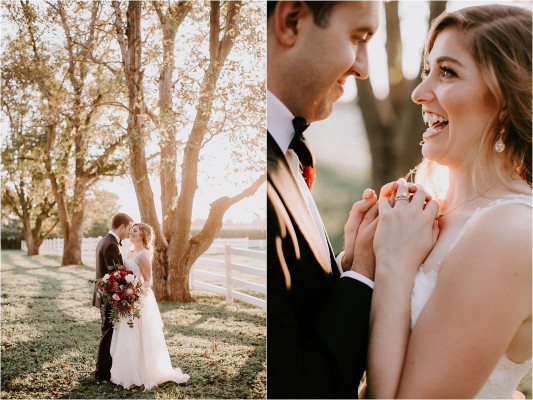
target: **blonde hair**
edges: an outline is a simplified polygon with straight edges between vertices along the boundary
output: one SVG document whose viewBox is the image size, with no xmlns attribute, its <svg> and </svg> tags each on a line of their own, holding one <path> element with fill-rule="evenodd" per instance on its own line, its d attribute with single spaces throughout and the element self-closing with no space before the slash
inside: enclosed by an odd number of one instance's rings
<svg viewBox="0 0 533 400">
<path fill-rule="evenodd" d="M 153 245 L 154 239 L 154 232 L 153 228 L 149 225 L 145 223 L 135 223 L 132 228 L 137 227 L 139 230 L 141 234 L 141 241 L 143 245 L 143 247 L 147 249 L 150 253 L 152 256 L 154 251 Z"/>
<path fill-rule="evenodd" d="M 498 110 L 488 125 L 477 150 L 477 157 L 473 177 L 474 188 L 483 168 L 482 160 L 494 160 L 494 145 L 500 137 L 505 145 L 505 151 L 499 155 L 505 158 L 504 168 L 500 169 L 492 162 L 499 180 L 508 188 L 508 171 L 515 171 L 531 186 L 531 158 L 532 148 L 531 144 L 532 122 L 532 65 L 531 61 L 532 47 L 532 14 L 530 10 L 514 6 L 500 5 L 486 5 L 463 8 L 452 13 L 443 13 L 432 22 L 425 45 L 424 60 L 428 57 L 437 37 L 445 28 L 454 27 L 462 31 L 465 43 L 480 70 L 484 80 L 497 106 Z M 426 169 L 428 163 L 425 159 L 422 163 Z"/>
</svg>

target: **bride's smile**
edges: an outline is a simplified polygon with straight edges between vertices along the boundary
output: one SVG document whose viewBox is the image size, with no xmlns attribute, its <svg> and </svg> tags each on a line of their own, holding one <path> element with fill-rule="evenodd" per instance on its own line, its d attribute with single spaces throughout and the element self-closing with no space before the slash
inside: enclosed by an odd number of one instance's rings
<svg viewBox="0 0 533 400">
<path fill-rule="evenodd" d="M 132 227 L 129 233 L 130 237 L 130 243 L 134 244 L 139 242 L 141 239 L 141 235 L 139 229 L 135 226 L 133 227 Z"/>
<path fill-rule="evenodd" d="M 464 161 L 471 159 L 482 138 L 485 130 L 496 112 L 496 105 L 483 78 L 481 71 L 465 47 L 461 38 L 462 33 L 456 28 L 446 28 L 438 35 L 425 63 L 422 83 L 413 91 L 412 96 L 413 101 L 422 105 L 424 120 L 429 126 L 423 134 L 424 144 L 422 150 L 425 157 L 448 167 L 463 165 Z"/>
</svg>

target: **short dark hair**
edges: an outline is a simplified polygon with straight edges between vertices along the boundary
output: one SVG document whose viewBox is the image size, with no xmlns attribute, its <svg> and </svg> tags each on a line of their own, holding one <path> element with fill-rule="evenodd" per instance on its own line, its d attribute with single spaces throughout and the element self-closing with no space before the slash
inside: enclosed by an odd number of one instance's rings
<svg viewBox="0 0 533 400">
<path fill-rule="evenodd" d="M 311 11 L 313 15 L 313 20 L 316 25 L 323 28 L 327 25 L 329 17 L 333 8 L 340 2 L 338 1 L 305 1 L 306 5 L 308 6 Z M 267 1 L 267 19 L 269 19 L 273 13 L 275 8 L 278 1 Z"/>
<path fill-rule="evenodd" d="M 122 226 L 123 225 L 127 225 L 134 222 L 132 218 L 128 215 L 124 213 L 119 213 L 115 215 L 114 215 L 112 219 L 112 229 L 116 229 Z"/>
</svg>

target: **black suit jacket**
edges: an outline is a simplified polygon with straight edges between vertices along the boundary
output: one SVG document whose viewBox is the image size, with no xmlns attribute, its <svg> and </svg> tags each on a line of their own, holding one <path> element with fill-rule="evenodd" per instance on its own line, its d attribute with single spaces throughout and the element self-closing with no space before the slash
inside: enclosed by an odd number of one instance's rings
<svg viewBox="0 0 533 400">
<path fill-rule="evenodd" d="M 115 237 L 110 233 L 109 233 L 99 241 L 96 250 L 96 278 L 99 279 L 112 270 L 118 265 L 123 265 L 123 259 L 119 249 L 118 243 Z M 97 296 L 96 291 L 93 295 L 93 301 L 92 305 L 100 309 L 101 306 L 101 298 Z"/>
<path fill-rule="evenodd" d="M 342 278 L 332 272 L 327 260 L 330 256 L 325 252 L 314 222 L 284 155 L 272 137 L 268 133 L 267 150 L 268 159 L 267 202 L 268 239 L 267 258 L 267 397 L 272 398 L 357 398 L 358 385 L 365 369 L 371 296 L 373 291 L 365 284 L 350 278 Z"/>
</svg>

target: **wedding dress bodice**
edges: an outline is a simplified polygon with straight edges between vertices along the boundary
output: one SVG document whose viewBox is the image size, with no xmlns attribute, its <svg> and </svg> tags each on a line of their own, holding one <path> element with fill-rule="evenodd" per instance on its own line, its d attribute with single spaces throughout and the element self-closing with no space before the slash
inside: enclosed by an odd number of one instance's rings
<svg viewBox="0 0 533 400">
<path fill-rule="evenodd" d="M 143 276 L 144 281 L 151 281 L 151 277 L 144 277 L 141 272 L 140 267 L 136 262 L 141 254 L 141 253 L 145 252 L 149 252 L 148 251 L 143 249 L 133 254 L 128 258 L 124 261 L 124 266 L 129 270 L 133 272 L 136 277 L 139 277 Z"/>
<path fill-rule="evenodd" d="M 125 262 L 125 267 L 129 270 L 133 272 L 136 277 L 138 277 L 142 275 L 140 268 L 136 262 L 132 258 L 130 259 L 126 259 Z"/>
<path fill-rule="evenodd" d="M 475 398 L 487 398 L 510 399 L 520 382 L 523 376 L 528 372 L 532 365 L 531 359 L 521 364 L 517 364 L 512 361 L 504 354 L 489 377 L 480 391 Z M 425 273 L 421 266 L 415 278 L 411 301 L 411 328 L 412 330 L 421 312 L 431 295 L 436 285 L 438 277 L 438 270 L 442 262 L 442 258 L 435 269 Z M 462 229 L 456 239 L 449 248 L 448 252 L 452 250 L 475 219 L 487 211 L 497 206 L 509 204 L 522 204 L 532 207 L 532 197 L 524 195 L 513 195 L 504 197 L 495 201 L 485 208 L 479 209 L 471 216 Z"/>
</svg>

